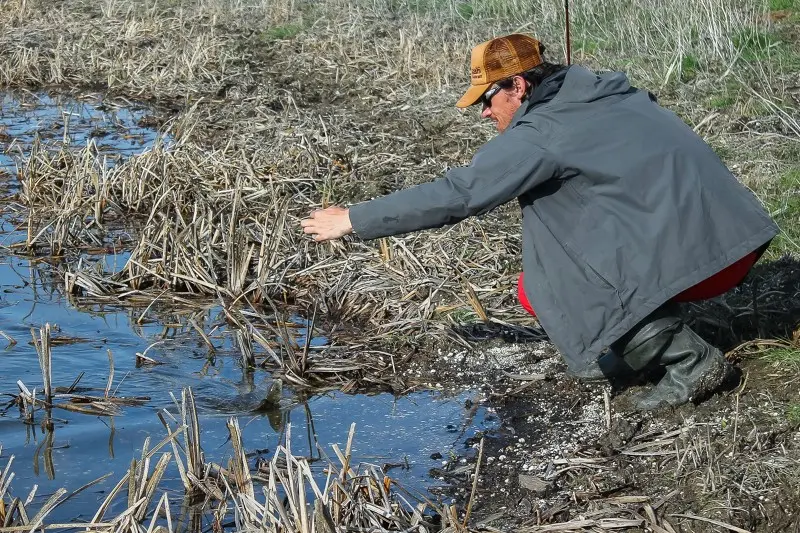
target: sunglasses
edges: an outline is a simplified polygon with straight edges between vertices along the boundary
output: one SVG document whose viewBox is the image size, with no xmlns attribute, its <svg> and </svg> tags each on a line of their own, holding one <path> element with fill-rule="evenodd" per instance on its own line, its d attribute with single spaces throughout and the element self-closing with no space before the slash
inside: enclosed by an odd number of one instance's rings
<svg viewBox="0 0 800 533">
<path fill-rule="evenodd" d="M 501 86 L 499 84 L 495 84 L 488 90 L 482 95 L 480 100 L 485 108 L 491 107 L 491 101 L 494 96 L 501 90 Z"/>
</svg>

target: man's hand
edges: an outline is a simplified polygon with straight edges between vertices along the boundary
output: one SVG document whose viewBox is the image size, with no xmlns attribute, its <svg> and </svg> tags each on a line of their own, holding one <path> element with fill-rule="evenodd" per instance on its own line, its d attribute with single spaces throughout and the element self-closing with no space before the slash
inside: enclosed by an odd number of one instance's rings
<svg viewBox="0 0 800 533">
<path fill-rule="evenodd" d="M 349 217 L 349 210 L 341 207 L 333 206 L 325 209 L 313 211 L 308 218 L 301 220 L 304 233 L 312 235 L 313 239 L 318 242 L 340 238 L 348 234 L 352 233 L 353 229 Z"/>
</svg>

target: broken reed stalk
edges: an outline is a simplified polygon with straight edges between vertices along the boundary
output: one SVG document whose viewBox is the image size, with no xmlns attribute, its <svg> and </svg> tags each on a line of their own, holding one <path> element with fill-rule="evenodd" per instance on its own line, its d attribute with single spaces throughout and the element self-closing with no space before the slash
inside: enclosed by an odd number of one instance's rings
<svg viewBox="0 0 800 533">
<path fill-rule="evenodd" d="M 34 417 L 36 401 L 35 394 L 35 388 L 32 393 L 21 380 L 17 380 L 17 385 L 20 392 L 18 396 L 20 400 L 24 418 L 29 422 L 32 422 Z"/>
<path fill-rule="evenodd" d="M 107 354 L 109 362 L 109 373 L 107 382 L 104 393 L 104 398 L 108 399 L 110 390 L 113 383 L 114 371 L 114 361 L 112 351 L 109 349 L 107 349 Z"/>
<path fill-rule="evenodd" d="M 173 433 L 168 422 L 162 415 L 166 414 L 172 417 L 167 411 L 159 412 L 158 417 L 169 434 L 169 441 L 173 450 L 177 468 L 187 495 L 194 495 L 200 492 L 212 495 L 218 499 L 222 499 L 217 488 L 208 484 L 208 472 L 200 442 L 200 430 L 195 401 L 191 388 L 182 389 L 180 402 L 170 393 L 180 416 L 180 427 Z M 183 437 L 183 444 L 179 443 L 177 439 L 178 434 Z M 183 457 L 180 453 L 180 449 L 184 451 Z"/>
<path fill-rule="evenodd" d="M 242 355 L 243 366 L 250 369 L 255 368 L 257 363 L 256 362 L 255 355 L 253 351 L 253 338 L 251 333 L 248 328 L 244 327 L 245 328 L 237 328 L 234 333 L 235 335 L 236 343 Z"/>
<path fill-rule="evenodd" d="M 8 343 L 7 347 L 11 347 L 17 344 L 17 342 L 15 338 L 1 330 L 0 331 L 0 336 L 4 338 L 8 341 Z"/>
<path fill-rule="evenodd" d="M 52 371 L 51 367 L 52 363 L 51 344 L 51 328 L 48 322 L 44 327 L 39 330 L 40 337 L 38 339 L 35 332 L 32 328 L 31 333 L 37 353 L 42 374 L 43 382 L 44 402 L 49 405 L 52 404 L 53 395 L 51 379 L 52 379 Z"/>
<path fill-rule="evenodd" d="M 238 419 L 232 417 L 228 420 L 227 425 L 230 436 L 230 441 L 233 447 L 233 456 L 231 460 L 229 469 L 232 474 L 235 485 L 236 493 L 251 498 L 255 497 L 253 486 L 253 482 L 242 440 L 241 430 L 239 426 Z"/>
<path fill-rule="evenodd" d="M 478 455 L 475 468 L 474 477 L 469 500 L 467 506 L 463 523 L 463 528 L 467 527 L 476 495 L 481 463 L 482 462 L 484 443 L 485 437 L 482 436 L 480 442 Z"/>
</svg>

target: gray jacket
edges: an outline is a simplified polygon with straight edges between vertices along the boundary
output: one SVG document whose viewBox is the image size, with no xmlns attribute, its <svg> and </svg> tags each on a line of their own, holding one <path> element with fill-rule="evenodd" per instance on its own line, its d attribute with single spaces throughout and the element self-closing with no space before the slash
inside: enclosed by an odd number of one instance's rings
<svg viewBox="0 0 800 533">
<path fill-rule="evenodd" d="M 632 87 L 623 73 L 596 74 L 575 65 L 546 79 L 515 114 L 509 127 L 478 150 L 470 166 L 452 169 L 439 179 L 350 207 L 350 216 L 355 232 L 366 240 L 452 224 L 517 198 L 522 209 L 524 288 L 541 324 L 572 369 L 583 368 L 643 318 L 677 294 L 712 275 L 766 243 L 777 234 L 777 228 L 756 198 L 733 176 L 710 147 L 673 113 L 659 106 L 650 93 Z"/>
</svg>

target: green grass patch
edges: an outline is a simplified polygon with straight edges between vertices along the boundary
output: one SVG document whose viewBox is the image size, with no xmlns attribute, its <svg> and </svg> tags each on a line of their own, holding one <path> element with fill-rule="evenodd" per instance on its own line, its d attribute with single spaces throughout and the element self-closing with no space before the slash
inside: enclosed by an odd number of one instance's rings
<svg viewBox="0 0 800 533">
<path fill-rule="evenodd" d="M 733 44 L 740 54 L 740 60 L 749 63 L 769 63 L 776 72 L 793 72 L 800 69 L 800 48 L 797 41 L 797 24 L 788 24 L 781 27 L 776 31 L 768 33 L 753 31 L 742 33 L 733 38 Z M 798 12 L 798 22 L 800 22 L 800 12 Z"/>
<path fill-rule="evenodd" d="M 787 407 L 786 416 L 790 423 L 797 425 L 800 425 L 800 404 L 792 404 Z"/>
<path fill-rule="evenodd" d="M 696 78 L 699 70 L 699 60 L 695 56 L 688 54 L 683 56 L 681 63 L 681 81 L 686 82 L 690 81 Z"/>
<path fill-rule="evenodd" d="M 291 39 L 298 35 L 305 27 L 301 24 L 296 24 L 290 23 L 269 28 L 263 31 L 260 36 L 261 40 L 267 42 L 282 40 Z"/>
<path fill-rule="evenodd" d="M 779 11 L 790 10 L 792 11 L 800 9 L 800 0 L 769 0 L 769 9 L 772 11 Z"/>
<path fill-rule="evenodd" d="M 450 7 L 450 3 L 449 0 L 391 0 L 389 3 L 389 10 L 395 13 L 429 13 L 443 11 Z"/>
<path fill-rule="evenodd" d="M 478 318 L 473 309 L 472 308 L 462 307 L 449 312 L 448 315 L 451 320 L 458 324 L 468 324 L 478 322 Z"/>
<path fill-rule="evenodd" d="M 796 348 L 774 348 L 765 352 L 761 357 L 765 360 L 780 366 L 789 366 L 800 367 L 800 349 Z"/>
<path fill-rule="evenodd" d="M 468 20 L 472 18 L 474 14 L 474 6 L 470 3 L 459 3 L 456 7 L 456 11 L 461 18 Z"/>
<path fill-rule="evenodd" d="M 709 102 L 710 107 L 717 110 L 722 110 L 727 109 L 733 106 L 736 102 L 736 98 L 730 95 L 718 95 L 712 97 Z"/>
<path fill-rule="evenodd" d="M 602 48 L 601 42 L 588 37 L 578 37 L 573 43 L 573 48 L 575 52 L 582 52 L 586 55 L 592 56 L 597 54 Z"/>
<path fill-rule="evenodd" d="M 770 32 L 752 31 L 744 31 L 733 37 L 732 41 L 734 46 L 741 54 L 741 58 L 746 61 L 757 61 L 767 59 L 771 54 L 773 48 L 778 48 L 781 42 L 777 34 Z"/>
<path fill-rule="evenodd" d="M 766 205 L 770 214 L 779 226 L 781 230 L 780 234 L 776 237 L 769 249 L 770 256 L 779 257 L 788 253 L 794 255 L 800 254 L 800 167 L 796 167 L 783 174 L 775 187 L 764 195 Z M 800 351 L 797 355 L 800 359 Z"/>
</svg>

